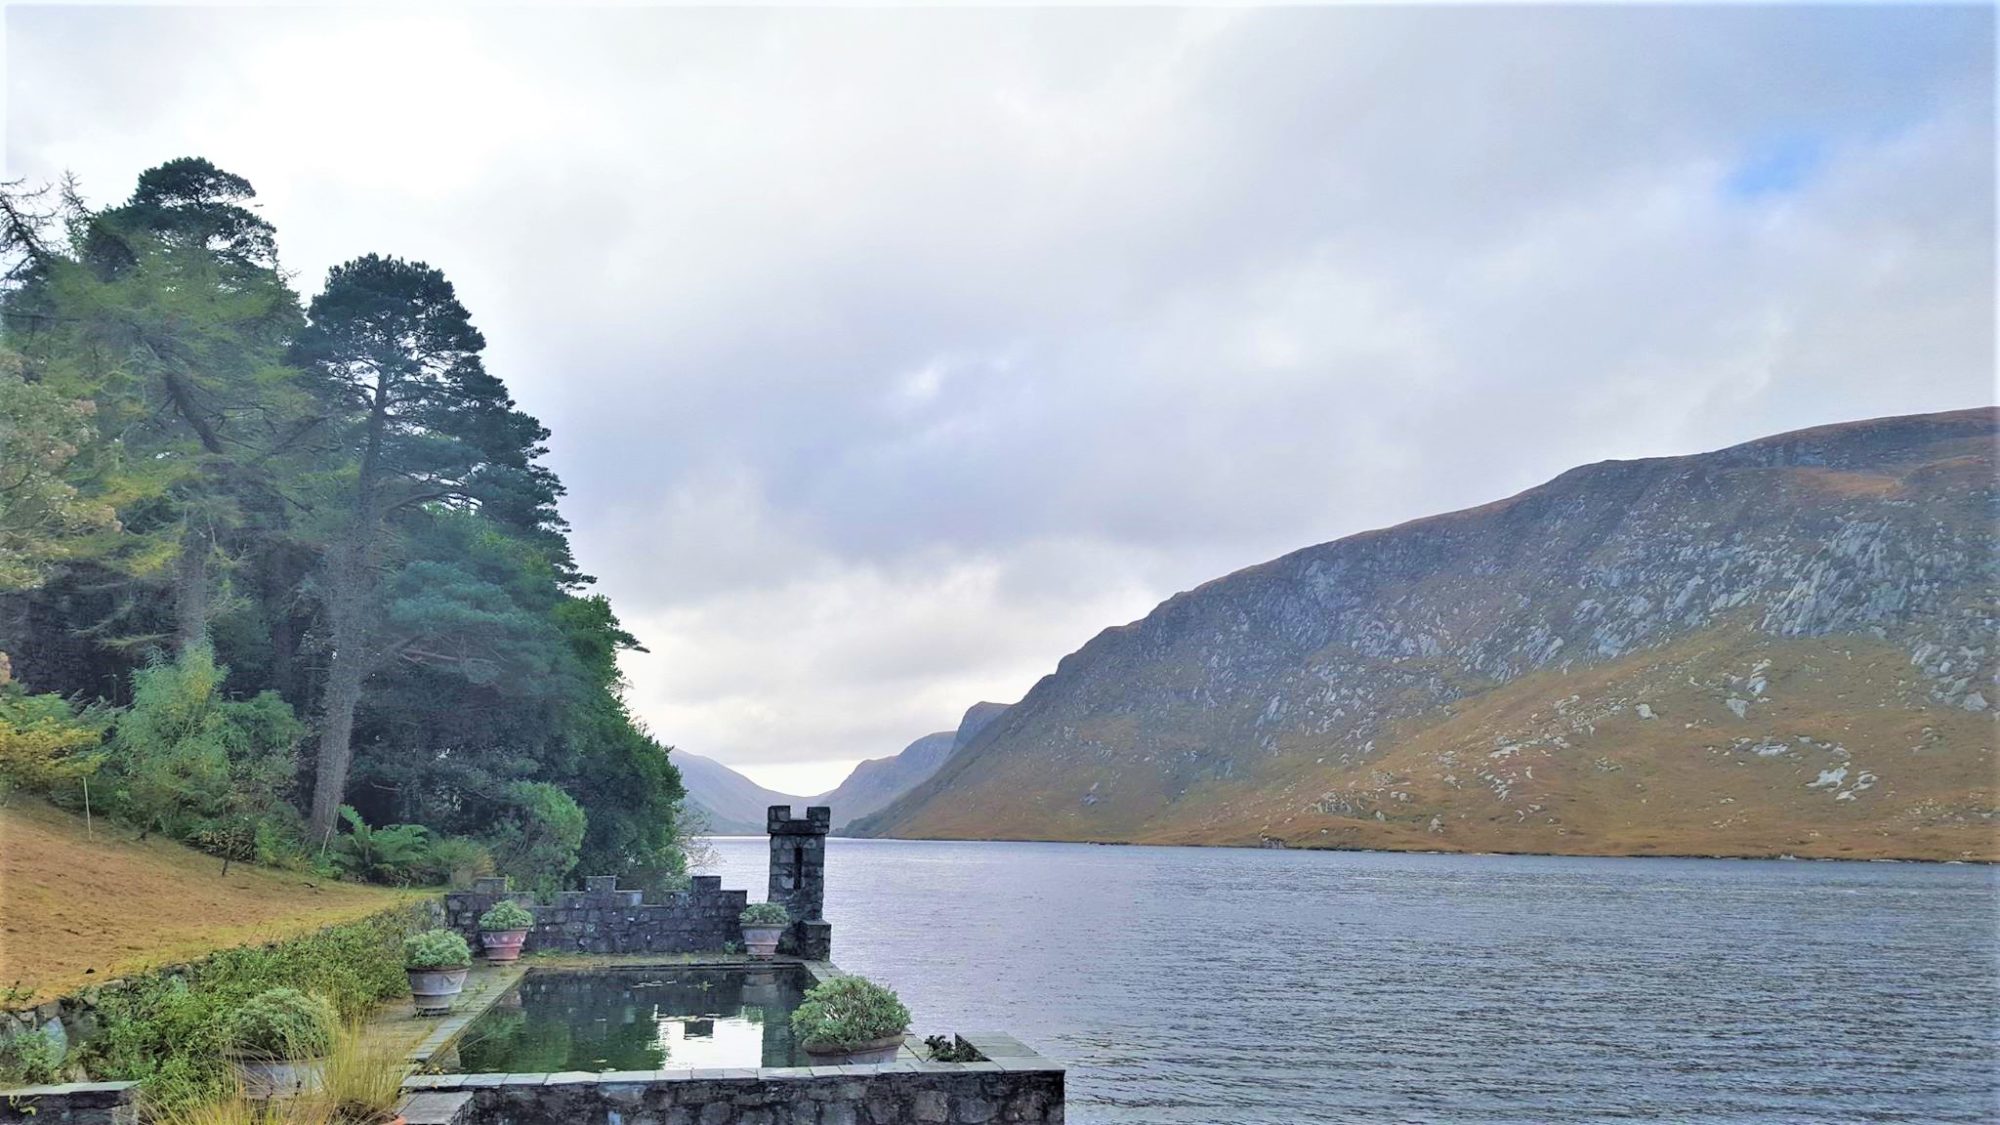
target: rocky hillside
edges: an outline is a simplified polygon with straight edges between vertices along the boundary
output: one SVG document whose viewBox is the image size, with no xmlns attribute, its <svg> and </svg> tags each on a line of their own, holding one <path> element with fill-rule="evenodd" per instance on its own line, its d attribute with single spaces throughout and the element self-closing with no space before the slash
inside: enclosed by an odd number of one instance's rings
<svg viewBox="0 0 2000 1125">
<path fill-rule="evenodd" d="M 1979 410 L 1823 426 L 1702 455 L 1589 465 L 1508 500 L 1305 549 L 1170 598 L 1141 621 L 1101 633 L 909 795 L 855 828 L 867 834 L 1556 852 L 1996 857 L 1995 704 L 1995 411 Z"/>
</svg>

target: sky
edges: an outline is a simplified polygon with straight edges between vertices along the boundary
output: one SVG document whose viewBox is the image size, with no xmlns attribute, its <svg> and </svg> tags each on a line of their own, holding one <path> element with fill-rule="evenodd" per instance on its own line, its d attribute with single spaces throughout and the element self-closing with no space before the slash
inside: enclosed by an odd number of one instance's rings
<svg viewBox="0 0 2000 1125">
<path fill-rule="evenodd" d="M 1101 629 L 1136 619 L 1173 592 L 1315 542 L 1511 495 L 1583 462 L 1697 452 L 1809 425 L 1994 402 L 1994 15 L 1991 7 L 1473 7 L 1202 9 L 7 8 L 5 170 L 38 181 L 74 172 L 91 200 L 117 203 L 146 166 L 198 154 L 250 179 L 307 296 L 336 262 L 379 250 L 444 269 L 489 340 L 488 366 L 548 426 L 579 560 L 649 651 L 626 658 L 630 702 L 656 736 L 796 795 L 830 789 L 856 760 L 890 754 L 981 700 L 1013 701 Z"/>
</svg>

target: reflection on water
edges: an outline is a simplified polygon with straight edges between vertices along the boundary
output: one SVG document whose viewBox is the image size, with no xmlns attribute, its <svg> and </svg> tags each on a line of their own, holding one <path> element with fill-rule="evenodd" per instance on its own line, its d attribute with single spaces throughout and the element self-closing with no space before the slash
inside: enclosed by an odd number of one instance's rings
<svg viewBox="0 0 2000 1125">
<path fill-rule="evenodd" d="M 741 1067 L 809 1065 L 804 1055 L 795 1049 L 787 1018 L 802 996 L 803 974 L 793 967 L 738 970 L 624 970 L 592 971 L 532 970 L 515 989 L 470 1024 L 458 1048 L 460 1068 L 472 1073 L 644 1070 L 672 1067 Z"/>
<path fill-rule="evenodd" d="M 1069 1065 L 1069 1120 L 1077 1123 L 1279 1125 L 1394 1122 L 1465 1123 L 2000 1121 L 2000 1075 L 1995 1068 L 1996 870 L 1984 866 L 1435 855 L 833 839 L 828 846 L 826 915 L 834 924 L 834 961 L 895 987 L 914 1014 L 916 1034 L 999 1028 Z M 723 885 L 763 891 L 768 843 L 761 838 L 718 841 Z"/>
</svg>

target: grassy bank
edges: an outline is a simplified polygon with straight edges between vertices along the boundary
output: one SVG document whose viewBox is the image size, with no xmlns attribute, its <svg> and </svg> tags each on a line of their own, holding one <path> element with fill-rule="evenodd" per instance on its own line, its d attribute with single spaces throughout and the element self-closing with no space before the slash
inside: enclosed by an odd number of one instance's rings
<svg viewBox="0 0 2000 1125">
<path fill-rule="evenodd" d="M 8 1007 L 38 1002 L 156 966 L 188 961 L 219 949 L 282 939 L 374 914 L 408 900 L 407 894 L 261 868 L 233 865 L 225 879 L 218 859 L 157 838 L 139 842 L 130 829 L 98 820 L 92 833 L 82 819 L 26 797 L 17 797 L 0 811 L 0 988 L 11 988 Z"/>
</svg>

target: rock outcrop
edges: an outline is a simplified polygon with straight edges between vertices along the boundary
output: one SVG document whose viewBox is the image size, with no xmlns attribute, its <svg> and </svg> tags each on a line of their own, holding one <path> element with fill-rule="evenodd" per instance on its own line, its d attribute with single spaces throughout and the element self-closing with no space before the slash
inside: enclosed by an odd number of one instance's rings
<svg viewBox="0 0 2000 1125">
<path fill-rule="evenodd" d="M 1996 552 L 1993 409 L 1823 426 L 1697 456 L 1592 464 L 1505 501 L 1307 548 L 1172 597 L 1139 622 L 1102 632 L 902 799 L 855 828 L 867 834 L 1302 844 L 1528 851 L 1993 856 Z"/>
</svg>

